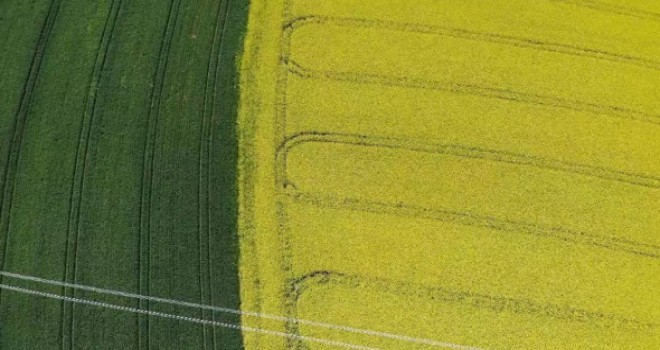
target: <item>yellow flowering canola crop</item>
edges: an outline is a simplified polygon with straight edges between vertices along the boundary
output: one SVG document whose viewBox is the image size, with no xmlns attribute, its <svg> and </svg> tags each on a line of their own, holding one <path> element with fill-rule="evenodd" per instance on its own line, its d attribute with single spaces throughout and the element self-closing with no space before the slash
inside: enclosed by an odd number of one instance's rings
<svg viewBox="0 0 660 350">
<path fill-rule="evenodd" d="M 253 0 L 241 72 L 241 290 L 243 309 L 290 317 L 282 321 L 244 315 L 244 325 L 293 335 L 287 338 L 245 333 L 246 349 L 476 349 L 660 349 L 660 2 L 649 0 L 503 0 L 499 1 L 379 0 Z M 387 333 L 375 334 L 311 325 L 293 318 Z"/>
</svg>

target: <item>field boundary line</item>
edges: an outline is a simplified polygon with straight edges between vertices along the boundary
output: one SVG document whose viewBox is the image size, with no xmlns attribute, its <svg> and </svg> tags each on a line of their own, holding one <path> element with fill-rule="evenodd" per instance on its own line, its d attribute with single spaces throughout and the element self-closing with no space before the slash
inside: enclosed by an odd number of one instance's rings
<svg viewBox="0 0 660 350">
<path fill-rule="evenodd" d="M 408 31 L 439 35 L 448 35 L 437 32 L 443 27 L 424 25 L 411 25 L 413 29 L 408 28 L 405 23 L 370 20 L 359 18 L 313 16 L 293 18 L 282 25 L 283 45 L 281 56 L 281 62 L 289 73 L 307 79 L 324 79 L 357 84 L 370 84 L 383 87 L 388 86 L 465 94 L 516 102 L 605 115 L 652 124 L 660 125 L 660 115 L 619 105 L 610 105 L 567 98 L 559 96 L 546 95 L 496 87 L 420 78 L 412 78 L 375 73 L 357 72 L 341 72 L 330 70 L 322 70 L 306 67 L 296 62 L 291 53 L 291 40 L 296 28 L 309 24 L 324 24 L 328 22 L 335 25 L 362 28 L 381 27 L 399 31 Z M 598 59 L 649 67 L 660 71 L 660 62 L 614 53 L 562 44 L 554 44 L 544 49 L 544 43 L 532 40 L 524 40 L 513 37 L 492 35 L 455 29 L 452 36 L 467 37 L 473 40 L 485 40 L 479 37 L 491 38 L 492 42 L 577 56 L 584 56 Z M 284 128 L 287 121 L 283 118 Z"/>
<path fill-rule="evenodd" d="M 533 223 L 502 219 L 470 212 L 414 206 L 403 203 L 389 203 L 365 200 L 358 198 L 339 198 L 299 189 L 293 181 L 288 178 L 287 169 L 287 154 L 292 148 L 308 143 L 322 143 L 364 147 L 385 148 L 458 157 L 461 158 L 482 160 L 519 166 L 528 166 L 547 171 L 554 171 L 573 175 L 590 177 L 648 189 L 654 191 L 660 188 L 660 178 L 652 176 L 572 163 L 503 151 L 492 150 L 455 144 L 437 144 L 419 141 L 351 134 L 310 132 L 302 132 L 285 139 L 276 152 L 276 182 L 283 193 L 299 201 L 313 204 L 319 207 L 340 208 L 379 213 L 387 213 L 454 223 L 475 227 L 483 227 L 505 232 L 517 232 L 551 237 L 574 244 L 583 244 L 656 259 L 660 258 L 660 246 L 613 236 L 600 235 L 559 226 L 547 226 Z"/>
<path fill-rule="evenodd" d="M 660 62 L 652 59 L 598 49 L 574 45 L 495 33 L 483 32 L 466 29 L 388 20 L 372 19 L 353 17 L 339 17 L 314 15 L 293 18 L 284 28 L 285 34 L 291 37 L 294 30 L 309 25 L 328 25 L 358 29 L 370 29 L 385 30 L 409 33 L 445 36 L 494 44 L 499 44 L 573 56 L 583 57 L 638 66 L 658 71 L 660 67 Z"/>
<path fill-rule="evenodd" d="M 70 297 L 23 288 L 0 283 L 0 289 L 7 290 L 23 294 L 53 299 L 84 305 L 151 316 L 195 323 L 203 325 L 233 329 L 241 331 L 258 333 L 287 338 L 293 338 L 338 347 L 359 350 L 380 350 L 379 348 L 364 346 L 343 342 L 335 341 L 327 339 L 292 334 L 260 328 L 256 328 L 208 320 L 180 315 L 159 312 L 124 306 L 91 300 Z"/>
<path fill-rule="evenodd" d="M 417 78 L 400 77 L 381 74 L 354 72 L 342 72 L 318 70 L 307 68 L 297 63 L 289 57 L 283 57 L 283 63 L 290 73 L 304 79 L 324 79 L 356 84 L 368 84 L 383 87 L 393 87 L 451 92 L 520 103 L 557 108 L 568 110 L 600 114 L 627 120 L 631 120 L 660 126 L 660 115 L 654 114 L 617 105 L 607 105 L 570 99 L 562 97 L 524 92 L 502 88 L 460 83 L 448 82 Z"/>
<path fill-rule="evenodd" d="M 273 158 L 268 162 L 272 164 L 272 179 L 274 183 L 276 196 L 279 177 L 277 151 L 280 144 L 286 141 L 287 135 L 287 122 L 289 111 L 289 85 L 291 80 L 289 67 L 284 63 L 291 54 L 292 45 L 291 41 L 293 28 L 289 29 L 289 23 L 295 20 L 295 0 L 283 0 L 282 25 L 279 35 L 279 61 L 277 65 L 278 78 L 275 85 L 276 93 L 275 112 L 273 116 L 275 141 L 272 146 Z M 285 208 L 275 195 L 274 212 L 276 216 L 277 230 L 271 231 L 277 235 L 280 249 L 276 249 L 278 256 L 279 269 L 283 274 L 283 280 L 279 282 L 282 289 L 278 294 L 283 298 L 282 312 L 291 318 L 296 316 L 296 307 L 288 300 L 286 292 L 287 288 L 287 281 L 295 277 L 292 267 L 294 258 L 291 252 L 290 239 L 284 235 L 286 231 Z M 291 339 L 287 343 L 287 349 L 296 350 L 308 349 L 304 342 Z M 285 321 L 285 330 L 290 333 L 301 334 L 300 329 L 295 321 Z"/>
<path fill-rule="evenodd" d="M 541 169 L 591 177 L 625 184 L 653 189 L 660 189 L 660 177 L 577 163 L 545 158 L 527 154 L 495 150 L 452 143 L 437 143 L 387 137 L 344 133 L 304 131 L 286 138 L 277 150 L 277 159 L 280 183 L 290 182 L 286 177 L 286 163 L 288 154 L 292 148 L 308 143 L 319 143 L 338 144 L 400 150 L 423 153 L 440 154 L 472 159 L 479 159 L 516 165 L 533 167 Z"/>
<path fill-rule="evenodd" d="M 404 295 L 420 298 L 427 298 L 436 302 L 449 303 L 460 303 L 476 309 L 489 310 L 495 312 L 509 312 L 521 315 L 533 315 L 537 317 L 545 317 L 557 320 L 585 323 L 602 328 L 617 328 L 639 330 L 652 330 L 657 328 L 656 324 L 625 317 L 615 313 L 607 313 L 572 307 L 568 305 L 564 305 L 540 302 L 525 298 L 516 298 L 499 295 L 491 295 L 474 292 L 455 290 L 438 287 L 432 287 L 412 282 L 400 282 L 383 278 L 346 274 L 330 270 L 317 270 L 290 281 L 288 297 L 293 299 L 297 305 L 304 292 L 308 291 L 315 287 L 330 285 L 356 289 L 361 288 L 368 288 L 398 296 Z"/>
<path fill-rule="evenodd" d="M 544 226 L 539 224 L 515 221 L 467 212 L 442 209 L 432 209 L 407 205 L 403 203 L 387 203 L 371 201 L 355 198 L 344 198 L 305 192 L 296 190 L 282 192 L 296 201 L 313 205 L 319 208 L 332 209 L 344 209 L 381 214 L 386 214 L 452 223 L 460 225 L 494 230 L 502 232 L 525 234 L 553 238 L 567 243 L 585 245 L 634 255 L 654 259 L 660 259 L 657 246 L 615 237 L 600 236 L 590 233 L 570 229 L 560 226 Z"/>
<path fill-rule="evenodd" d="M 570 5 L 587 8 L 600 11 L 607 12 L 619 15 L 634 17 L 641 19 L 656 21 L 660 21 L 660 14 L 644 10 L 623 6 L 611 4 L 590 0 L 551 0 L 549 1 L 564 3 Z"/>
<path fill-rule="evenodd" d="M 228 308 L 183 301 L 144 295 L 90 286 L 51 280 L 33 276 L 4 271 L 0 271 L 0 276 L 4 276 L 21 280 L 35 282 L 50 285 L 87 291 L 102 294 L 140 300 L 144 300 L 166 304 L 245 316 L 285 322 L 293 322 L 304 325 L 364 335 L 395 340 L 410 343 L 422 344 L 459 350 L 483 350 L 483 349 L 461 345 L 437 341 L 432 339 L 420 338 L 346 326 L 322 322 L 257 312 L 239 310 Z M 63 296 L 55 295 L 59 298 L 66 298 Z M 292 339 L 302 339 L 300 338 L 289 338 Z M 146 312 L 149 310 L 140 310 Z"/>
</svg>

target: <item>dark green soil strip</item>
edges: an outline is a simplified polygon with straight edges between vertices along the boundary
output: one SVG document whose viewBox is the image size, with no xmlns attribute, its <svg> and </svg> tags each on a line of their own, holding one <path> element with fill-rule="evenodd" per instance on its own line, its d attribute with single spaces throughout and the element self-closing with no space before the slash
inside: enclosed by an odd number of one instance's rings
<svg viewBox="0 0 660 350">
<path fill-rule="evenodd" d="M 211 109 L 210 127 L 208 131 L 208 186 L 207 190 L 208 208 L 208 256 L 219 255 L 209 266 L 210 303 L 240 310 L 240 299 L 238 267 L 239 252 L 238 223 L 238 183 L 237 179 L 238 149 L 237 121 L 239 96 L 238 87 L 238 61 L 241 55 L 247 23 L 249 0 L 224 0 L 227 2 L 225 16 L 218 28 L 220 39 L 219 53 L 212 94 L 213 98 Z M 213 349 L 243 349 L 241 332 L 225 329 L 213 329 Z M 239 324 L 240 316 L 219 315 L 218 320 Z M 224 242 L 224 246 L 216 246 L 213 242 Z"/>
</svg>

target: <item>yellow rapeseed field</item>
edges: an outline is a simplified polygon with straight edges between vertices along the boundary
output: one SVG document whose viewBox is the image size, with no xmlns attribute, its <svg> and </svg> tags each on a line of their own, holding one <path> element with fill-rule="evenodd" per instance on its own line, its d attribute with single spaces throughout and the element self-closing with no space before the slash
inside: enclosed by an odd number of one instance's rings
<svg viewBox="0 0 660 350">
<path fill-rule="evenodd" d="M 244 315 L 244 326 L 291 334 L 290 338 L 245 334 L 246 349 L 534 349 L 660 349 L 660 2 L 653 0 L 454 0 L 253 0 L 241 72 L 241 105 L 239 125 L 241 133 L 241 290 L 243 309 L 288 317 L 274 320 Z M 334 326 L 312 324 L 303 320 L 323 322 Z"/>
</svg>

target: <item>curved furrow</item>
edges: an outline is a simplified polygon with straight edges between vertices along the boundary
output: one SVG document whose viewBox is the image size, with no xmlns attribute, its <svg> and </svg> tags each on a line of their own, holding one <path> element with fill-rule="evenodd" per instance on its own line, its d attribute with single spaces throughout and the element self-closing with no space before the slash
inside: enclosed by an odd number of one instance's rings
<svg viewBox="0 0 660 350">
<path fill-rule="evenodd" d="M 139 269 L 138 274 L 139 294 L 149 295 L 150 239 L 151 219 L 152 184 L 154 176 L 155 150 L 160 111 L 160 103 L 164 87 L 165 78 L 174 30 L 178 20 L 181 0 L 171 0 L 169 14 L 163 35 L 153 87 L 150 98 L 150 106 L 143 153 L 143 175 L 141 189 L 139 244 Z M 139 349 L 150 349 L 151 345 L 149 330 L 149 315 L 141 315 L 139 322 Z M 149 311 L 149 302 L 140 300 L 140 309 Z"/>
<path fill-rule="evenodd" d="M 9 151 L 6 156 L 6 165 L 0 180 L 0 233 L 3 237 L 0 241 L 1 248 L 0 265 L 1 269 L 4 270 L 7 251 L 9 230 L 10 215 L 15 178 L 17 171 L 23 137 L 33 95 L 37 82 L 39 76 L 47 45 L 60 9 L 61 0 L 53 0 L 50 6 L 35 48 L 28 75 L 21 94 L 19 108 L 16 114 L 12 128 L 12 138 Z M 0 275 L 0 282 L 3 280 Z"/>
<path fill-rule="evenodd" d="M 223 26 L 223 20 L 228 12 L 228 1 L 221 0 L 218 6 L 215 22 L 214 31 L 206 74 L 205 92 L 202 116 L 202 123 L 200 123 L 198 154 L 198 223 L 199 263 L 200 303 L 207 303 L 211 297 L 210 236 L 210 207 L 209 203 L 210 193 L 210 143 L 212 123 L 210 121 L 214 115 L 213 103 L 215 96 L 215 86 L 217 82 L 217 71 L 220 60 L 218 46 L 221 46 L 221 38 L 219 33 Z M 214 328 L 204 327 L 204 340 L 205 348 L 208 349 L 208 338 L 210 333 L 212 348 L 216 348 Z M 215 319 L 215 315 L 202 309 L 202 317 Z"/>
<path fill-rule="evenodd" d="M 84 188 L 84 181 L 87 169 L 91 132 L 96 109 L 97 93 L 106 65 L 106 59 L 113 36 L 115 27 L 120 11 L 123 0 L 113 0 L 110 7 L 102 33 L 93 69 L 89 83 L 88 93 L 85 103 L 85 108 L 79 131 L 79 140 L 77 148 L 70 192 L 69 212 L 67 224 L 67 232 L 65 256 L 65 266 L 63 280 L 75 282 L 77 266 L 76 262 L 78 238 L 80 233 L 79 225 L 81 214 L 82 199 Z M 62 349 L 74 349 L 74 326 L 73 304 L 63 302 L 61 327 L 62 333 Z M 75 297 L 75 292 L 63 288 L 62 295 Z"/>
</svg>

